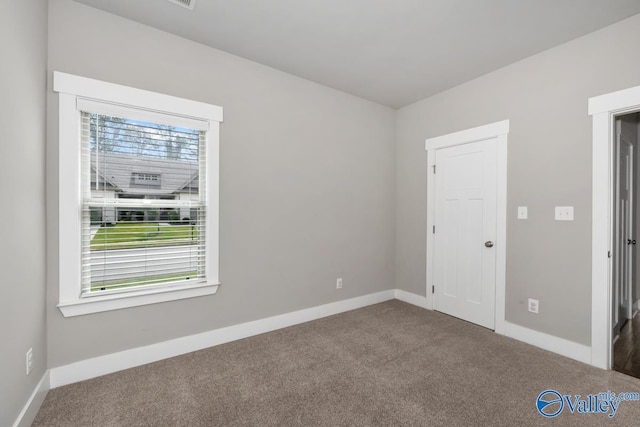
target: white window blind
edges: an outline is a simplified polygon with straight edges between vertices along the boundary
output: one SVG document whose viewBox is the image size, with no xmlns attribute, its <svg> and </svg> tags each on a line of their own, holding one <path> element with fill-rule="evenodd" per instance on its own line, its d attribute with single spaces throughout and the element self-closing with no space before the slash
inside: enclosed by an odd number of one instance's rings
<svg viewBox="0 0 640 427">
<path fill-rule="evenodd" d="M 90 109 L 90 101 L 81 113 L 82 261 L 82 296 L 89 296 L 206 281 L 206 181 L 206 131 L 199 126 L 190 127 L 180 126 L 181 118 L 150 113 L 133 114 L 121 117 Z M 156 117 L 160 120 L 148 121 L 144 119 Z"/>
</svg>

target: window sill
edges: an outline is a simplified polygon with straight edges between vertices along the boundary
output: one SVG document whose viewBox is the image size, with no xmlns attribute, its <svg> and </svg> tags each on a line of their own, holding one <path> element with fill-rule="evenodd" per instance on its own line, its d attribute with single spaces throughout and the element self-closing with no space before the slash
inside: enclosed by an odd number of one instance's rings
<svg viewBox="0 0 640 427">
<path fill-rule="evenodd" d="M 64 317 L 71 317 L 138 306 L 158 303 L 215 294 L 219 286 L 219 283 L 212 284 L 201 284 L 188 287 L 181 286 L 180 288 L 166 288 L 136 292 L 125 293 L 83 298 L 73 301 L 57 304 Z"/>
</svg>

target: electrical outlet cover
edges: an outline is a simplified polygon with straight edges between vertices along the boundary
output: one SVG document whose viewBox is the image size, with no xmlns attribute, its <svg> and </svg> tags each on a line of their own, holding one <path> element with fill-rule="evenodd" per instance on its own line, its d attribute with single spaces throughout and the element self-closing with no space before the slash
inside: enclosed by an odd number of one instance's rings
<svg viewBox="0 0 640 427">
<path fill-rule="evenodd" d="M 33 352 L 31 347 L 26 353 L 26 374 L 29 375 L 32 370 L 33 366 Z"/>
<path fill-rule="evenodd" d="M 517 218 L 520 219 L 528 219 L 528 208 L 525 206 L 519 206 L 517 209 Z"/>
<path fill-rule="evenodd" d="M 555 209 L 555 220 L 562 221 L 573 221 L 574 219 L 574 210 L 573 206 L 556 206 Z"/>
</svg>

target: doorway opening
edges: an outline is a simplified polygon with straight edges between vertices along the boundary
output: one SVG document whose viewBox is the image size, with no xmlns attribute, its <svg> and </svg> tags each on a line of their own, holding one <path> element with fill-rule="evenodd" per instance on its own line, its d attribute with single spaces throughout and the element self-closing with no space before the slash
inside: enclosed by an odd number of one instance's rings
<svg viewBox="0 0 640 427">
<path fill-rule="evenodd" d="M 616 292 L 621 299 L 629 294 L 620 289 L 620 280 L 626 275 L 633 280 L 633 264 L 637 265 L 633 248 L 627 250 L 626 257 L 631 253 L 634 258 L 621 265 L 624 252 L 620 247 L 623 243 L 632 247 L 633 236 L 630 245 L 623 237 L 620 226 L 626 224 L 634 232 L 633 218 L 629 218 L 626 222 L 614 221 L 614 215 L 621 216 L 623 211 L 629 216 L 635 216 L 640 208 L 632 214 L 619 203 L 620 195 L 616 193 L 616 183 L 620 182 L 620 169 L 614 168 L 614 163 L 619 161 L 616 150 L 618 130 L 617 122 L 619 118 L 632 119 L 640 110 L 640 86 L 593 97 L 588 100 L 588 111 L 592 118 L 593 129 L 592 142 L 592 299 L 591 322 L 591 365 L 610 370 L 613 366 L 613 341 L 616 335 L 625 334 L 620 317 L 629 311 L 629 302 L 623 304 L 617 300 Z M 630 165 L 625 173 L 632 172 L 632 160 L 626 159 Z M 633 295 L 631 295 L 631 309 L 633 309 Z"/>
<path fill-rule="evenodd" d="M 640 185 L 638 181 L 638 149 L 640 145 L 640 113 L 635 112 L 614 116 L 612 159 L 613 178 L 612 187 L 613 203 L 611 207 L 612 215 L 612 275 L 611 302 L 613 347 L 612 368 L 617 371 L 640 378 L 640 318 L 637 314 L 640 307 L 639 273 L 638 268 L 636 244 L 638 218 L 638 189 Z"/>
</svg>

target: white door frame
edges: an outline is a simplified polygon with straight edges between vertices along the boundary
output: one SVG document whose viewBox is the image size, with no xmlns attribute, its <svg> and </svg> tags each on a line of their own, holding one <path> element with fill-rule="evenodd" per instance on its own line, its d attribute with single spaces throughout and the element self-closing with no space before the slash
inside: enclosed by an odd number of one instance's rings
<svg viewBox="0 0 640 427">
<path fill-rule="evenodd" d="M 506 221 L 507 177 L 507 136 L 509 132 L 509 120 L 502 121 L 441 136 L 427 139 L 425 145 L 428 166 L 427 177 L 427 211 L 426 288 L 427 309 L 433 309 L 434 303 L 432 291 L 433 281 L 433 266 L 434 258 L 433 254 L 434 240 L 433 232 L 435 213 L 435 183 L 433 179 L 433 168 L 435 164 L 436 150 L 448 147 L 497 138 L 497 208 L 496 217 L 497 221 L 496 252 L 495 325 L 495 333 L 505 334 L 505 294 L 506 272 Z"/>
<path fill-rule="evenodd" d="M 612 369 L 612 320 L 611 316 L 612 294 L 611 259 L 608 255 L 612 249 L 612 240 L 613 166 L 613 142 L 615 127 L 615 116 L 640 110 L 640 86 L 591 98 L 588 101 L 588 113 L 593 117 L 592 164 L 592 299 L 591 332 L 591 364 L 604 369 Z"/>
</svg>

